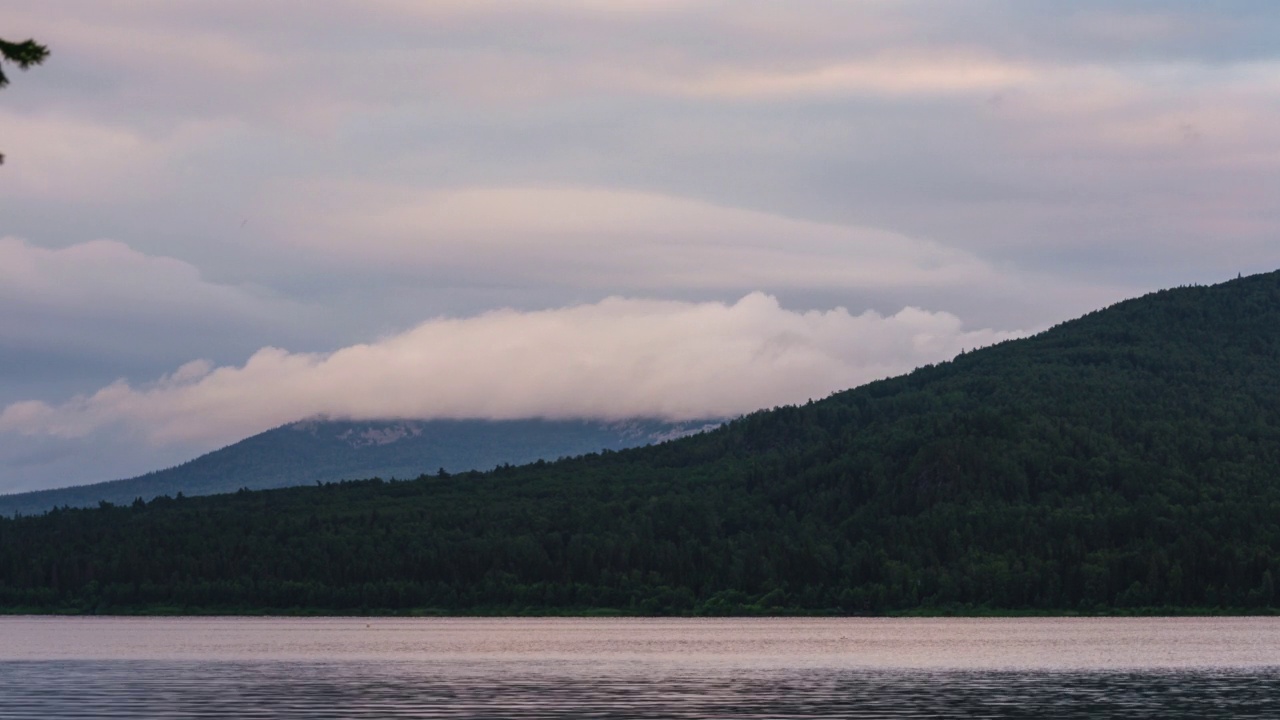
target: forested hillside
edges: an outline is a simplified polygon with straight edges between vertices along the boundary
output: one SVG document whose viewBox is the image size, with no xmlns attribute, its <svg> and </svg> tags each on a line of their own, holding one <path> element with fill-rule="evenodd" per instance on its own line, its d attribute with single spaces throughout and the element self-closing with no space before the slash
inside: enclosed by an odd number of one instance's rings
<svg viewBox="0 0 1280 720">
<path fill-rule="evenodd" d="M 1024 340 L 1012 341 L 806 405 L 758 412 L 708 433 L 649 448 L 596 454 L 568 461 L 393 483 L 372 481 L 145 503 L 0 521 L 0 604 L 13 610 L 363 612 L 578 612 L 599 609 L 645 613 L 981 611 L 1097 611 L 1220 609 L 1260 611 L 1277 605 L 1275 582 L 1280 569 L 1280 273 L 1270 273 L 1214 286 L 1171 289 L 1119 304 Z"/>
<path fill-rule="evenodd" d="M 177 466 L 128 479 L 71 487 L 0 496 L 0 515 L 39 514 L 55 507 L 93 507 L 104 501 L 117 504 L 181 493 L 192 496 L 303 485 L 359 478 L 410 478 L 440 469 L 455 472 L 563 458 L 606 449 L 617 450 L 655 443 L 715 427 L 716 421 L 677 423 L 642 418 L 609 422 L 582 420 L 432 420 L 350 421 L 315 419 L 285 425 L 259 434 Z"/>
</svg>

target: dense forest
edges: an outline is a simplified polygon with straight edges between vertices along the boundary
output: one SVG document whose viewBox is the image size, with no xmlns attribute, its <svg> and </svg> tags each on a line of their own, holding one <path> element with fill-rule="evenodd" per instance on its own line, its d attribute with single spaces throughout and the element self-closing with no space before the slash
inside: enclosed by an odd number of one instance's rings
<svg viewBox="0 0 1280 720">
<path fill-rule="evenodd" d="M 1210 286 L 1170 289 L 1113 306 L 1026 339 L 1011 341 L 808 404 L 757 412 L 707 433 L 646 448 L 463 474 L 427 474 L 404 483 L 372 480 L 199 498 L 174 498 L 0 520 L 0 605 L 12 611 L 128 612 L 543 613 L 604 611 L 654 614 L 963 612 L 1106 612 L 1265 611 L 1275 606 L 1280 553 L 1280 272 Z"/>
<path fill-rule="evenodd" d="M 465 471 L 574 456 L 605 449 L 616 450 L 646 445 L 708 429 L 720 423 L 713 420 L 679 423 L 640 419 L 607 422 L 578 420 L 434 420 L 352 421 L 313 419 L 276 427 L 174 467 L 131 478 L 78 486 L 4 495 L 0 495 L 0 516 L 40 514 L 54 507 L 93 507 L 101 501 L 127 504 L 139 497 L 146 501 L 165 494 L 193 496 L 302 485 L 371 477 L 412 478 L 427 470 Z"/>
</svg>

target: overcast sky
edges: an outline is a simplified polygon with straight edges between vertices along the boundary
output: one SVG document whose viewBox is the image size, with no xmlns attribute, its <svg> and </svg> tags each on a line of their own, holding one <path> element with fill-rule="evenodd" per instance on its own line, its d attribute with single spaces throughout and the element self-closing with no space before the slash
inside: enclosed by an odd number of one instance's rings
<svg viewBox="0 0 1280 720">
<path fill-rule="evenodd" d="M 1280 3 L 1257 1 L 524 0 L 0 0 L 0 39 L 44 42 L 52 56 L 1 91 L 0 97 L 0 492 L 108 480 L 165 466 L 301 417 L 702 417 L 804 401 L 1066 320 L 1124 298 L 1178 284 L 1211 283 L 1280 266 Z"/>
</svg>

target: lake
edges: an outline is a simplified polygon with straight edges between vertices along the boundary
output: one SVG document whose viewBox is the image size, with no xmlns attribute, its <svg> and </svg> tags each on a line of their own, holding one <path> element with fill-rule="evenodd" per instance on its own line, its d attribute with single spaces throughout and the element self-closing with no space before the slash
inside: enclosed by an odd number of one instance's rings
<svg viewBox="0 0 1280 720">
<path fill-rule="evenodd" d="M 1280 618 L 1047 619 L 680 619 L 90 618 L 0 617 L 0 718 L 1100 718 L 1280 718 Z"/>
</svg>

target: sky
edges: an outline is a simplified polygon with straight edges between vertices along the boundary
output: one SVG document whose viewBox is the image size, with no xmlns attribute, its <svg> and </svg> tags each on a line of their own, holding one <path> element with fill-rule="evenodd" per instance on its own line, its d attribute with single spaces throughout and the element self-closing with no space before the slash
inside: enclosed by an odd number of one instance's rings
<svg viewBox="0 0 1280 720">
<path fill-rule="evenodd" d="M 106 481 L 165 467 L 286 422 L 304 418 L 724 417 L 811 399 L 1054 325 L 1111 303 L 1168 286 L 1211 283 L 1280 267 L 1280 4 L 1255 1 L 831 0 L 0 0 L 0 38 L 43 42 L 50 56 L 0 92 L 0 492 Z"/>
</svg>

